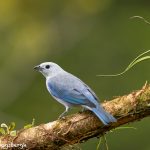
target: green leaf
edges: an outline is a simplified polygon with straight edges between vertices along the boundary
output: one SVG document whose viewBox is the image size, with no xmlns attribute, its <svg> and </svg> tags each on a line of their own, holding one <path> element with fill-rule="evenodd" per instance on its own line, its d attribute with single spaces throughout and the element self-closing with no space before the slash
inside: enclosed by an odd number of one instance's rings
<svg viewBox="0 0 150 150">
<path fill-rule="evenodd" d="M 138 129 L 134 127 L 118 127 L 113 130 L 124 129 L 136 129 L 134 130 Z"/>
<path fill-rule="evenodd" d="M 0 128 L 0 133 L 3 135 L 7 134 L 6 133 L 4 129 L 5 128 Z"/>
<path fill-rule="evenodd" d="M 8 134 L 12 136 L 16 136 L 16 132 L 17 133 L 15 129 L 14 131 L 15 126 L 15 122 L 11 122 L 9 126 L 4 123 L 1 124 L 0 133 L 4 134 Z"/>
<path fill-rule="evenodd" d="M 124 74 L 137 64 L 148 59 L 150 59 L 150 56 L 149 55 L 145 56 L 144 55 L 150 52 L 150 50 L 148 50 L 144 52 L 138 56 L 129 64 L 125 70 L 120 73 L 116 74 L 101 75 L 97 75 L 97 76 L 110 77 L 114 77 L 119 76 Z"/>
<path fill-rule="evenodd" d="M 102 142 L 102 138 L 100 137 L 96 150 L 99 150 Z"/>
<path fill-rule="evenodd" d="M 27 129 L 33 127 L 35 124 L 35 119 L 33 117 L 32 122 L 33 123 L 25 125 L 24 128 L 25 129 Z"/>
<path fill-rule="evenodd" d="M 32 126 L 36 125 L 35 124 L 35 118 L 33 118 L 32 121 Z"/>
<path fill-rule="evenodd" d="M 6 128 L 6 134 L 9 134 L 9 130 L 8 126 L 4 123 L 2 123 L 1 126 L 1 128 Z"/>
<path fill-rule="evenodd" d="M 15 125 L 16 127 L 15 122 L 11 122 L 8 128 L 9 128 L 9 131 L 12 131 L 15 127 Z"/>
<path fill-rule="evenodd" d="M 125 129 L 132 129 L 136 130 L 138 128 L 134 127 L 122 126 L 124 127 L 118 127 L 114 129 L 110 130 L 112 132 L 116 130 Z"/>
<path fill-rule="evenodd" d="M 150 25 L 150 22 L 143 17 L 141 16 L 133 16 L 129 18 L 131 19 L 135 19 L 136 18 L 140 19 L 146 23 L 146 24 Z"/>
<path fill-rule="evenodd" d="M 2 123 L 1 126 L 3 128 L 8 128 L 8 126 L 4 123 Z"/>
<path fill-rule="evenodd" d="M 107 140 L 105 135 L 103 135 L 100 139 L 98 144 L 96 150 L 99 150 L 101 145 L 104 144 L 102 145 L 106 147 L 103 149 L 109 150 Z"/>
<path fill-rule="evenodd" d="M 12 136 L 16 136 L 17 135 L 17 131 L 15 130 L 14 130 L 10 132 L 11 137 Z"/>
<path fill-rule="evenodd" d="M 32 127 L 32 124 L 28 124 L 24 126 L 24 129 L 27 129 Z"/>
</svg>

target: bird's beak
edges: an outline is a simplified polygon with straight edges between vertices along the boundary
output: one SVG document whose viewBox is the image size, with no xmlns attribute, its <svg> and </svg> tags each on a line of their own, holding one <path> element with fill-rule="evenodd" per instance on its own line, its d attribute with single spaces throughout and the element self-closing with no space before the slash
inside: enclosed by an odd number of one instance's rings
<svg viewBox="0 0 150 150">
<path fill-rule="evenodd" d="M 41 71 L 42 71 L 43 68 L 38 65 L 39 66 L 35 66 L 34 69 L 34 70 Z"/>
</svg>

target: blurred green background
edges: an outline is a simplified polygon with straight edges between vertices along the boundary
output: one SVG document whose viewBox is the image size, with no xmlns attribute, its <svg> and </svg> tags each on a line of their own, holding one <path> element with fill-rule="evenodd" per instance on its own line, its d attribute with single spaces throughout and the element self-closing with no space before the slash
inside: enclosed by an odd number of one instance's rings
<svg viewBox="0 0 150 150">
<path fill-rule="evenodd" d="M 41 62 L 50 61 L 56 62 L 66 70 L 77 76 L 87 83 L 97 94 L 101 100 L 107 99 L 111 99 L 115 96 L 123 95 L 135 90 L 140 89 L 144 83 L 150 79 L 149 60 L 141 63 L 132 69 L 123 76 L 113 78 L 101 77 L 97 77 L 98 74 L 108 74 L 117 73 L 123 70 L 130 62 L 135 57 L 146 50 L 150 49 L 150 26 L 138 19 L 129 19 L 131 16 L 138 15 L 142 16 L 150 20 L 150 1 L 131 0 L 133 1 L 113 0 L 47 0 L 43 1 L 37 0 L 8 0 L 6 1 L 0 1 L 0 98 L 0 123 L 8 123 L 12 121 L 16 122 L 18 129 L 31 122 L 33 117 L 36 119 L 36 124 L 46 123 L 55 120 L 64 109 L 64 107 L 53 99 L 46 90 L 44 77 L 39 73 L 34 71 L 33 67 Z M 128 125 L 137 127 L 137 130 L 127 129 L 114 131 L 107 136 L 108 144 L 110 150 L 124 150 L 128 149 L 145 150 L 150 150 L 149 136 L 150 132 L 149 126 L 150 122 L 149 117 L 140 121 Z M 96 149 L 99 140 L 95 138 L 85 143 L 78 145 L 84 150 Z"/>
</svg>

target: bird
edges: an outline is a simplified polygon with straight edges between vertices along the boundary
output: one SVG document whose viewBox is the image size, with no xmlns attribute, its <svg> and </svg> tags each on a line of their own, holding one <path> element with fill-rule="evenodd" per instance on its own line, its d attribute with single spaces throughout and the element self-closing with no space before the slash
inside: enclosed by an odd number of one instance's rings
<svg viewBox="0 0 150 150">
<path fill-rule="evenodd" d="M 106 112 L 102 106 L 100 105 L 99 100 L 95 93 L 94 92 L 90 87 L 77 77 L 61 68 L 60 66 L 53 62 L 45 62 L 38 65 L 33 68 L 43 74 L 46 79 L 46 86 L 48 91 L 54 99 L 58 101 L 60 103 L 66 107 L 65 111 L 60 115 L 58 119 L 60 119 L 64 117 L 69 110 L 69 109 L 73 107 L 80 106 L 84 109 L 87 109 L 93 112 L 99 119 L 104 125 L 109 125 L 110 123 L 117 122 L 116 118 L 111 115 L 110 113 Z"/>
</svg>

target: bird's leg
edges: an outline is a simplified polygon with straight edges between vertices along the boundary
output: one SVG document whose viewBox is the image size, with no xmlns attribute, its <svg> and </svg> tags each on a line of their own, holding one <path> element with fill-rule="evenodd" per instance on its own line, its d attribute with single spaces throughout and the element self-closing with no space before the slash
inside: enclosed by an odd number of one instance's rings
<svg viewBox="0 0 150 150">
<path fill-rule="evenodd" d="M 66 107 L 66 110 L 60 115 L 58 119 L 59 119 L 63 118 L 65 114 L 69 111 L 69 107 Z"/>
<path fill-rule="evenodd" d="M 84 107 L 83 107 L 81 111 L 82 112 L 86 111 L 88 109 Z"/>
<path fill-rule="evenodd" d="M 83 107 L 79 112 L 79 113 L 83 113 L 84 111 L 89 110 L 87 108 Z"/>
</svg>

